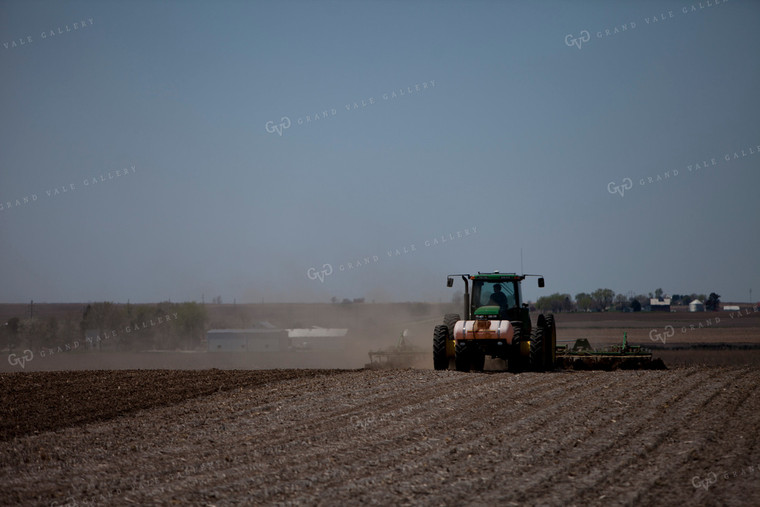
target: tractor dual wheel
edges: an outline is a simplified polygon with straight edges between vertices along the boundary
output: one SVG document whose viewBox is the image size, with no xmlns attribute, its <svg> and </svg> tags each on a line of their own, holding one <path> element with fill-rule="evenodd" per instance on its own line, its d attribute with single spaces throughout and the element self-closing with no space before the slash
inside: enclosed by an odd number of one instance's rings
<svg viewBox="0 0 760 507">
<path fill-rule="evenodd" d="M 516 373 L 522 371 L 524 363 L 519 353 L 520 345 L 522 338 L 521 334 L 522 328 L 520 324 L 516 323 L 512 323 L 513 331 L 513 336 L 510 355 L 507 359 L 507 367 L 509 372 Z"/>
<path fill-rule="evenodd" d="M 530 344 L 530 353 L 529 362 L 531 370 L 538 371 L 544 370 L 545 366 L 545 357 L 544 348 L 545 334 L 544 336 L 545 327 L 535 326 L 537 327 L 532 330 Z"/>
<path fill-rule="evenodd" d="M 454 327 L 456 323 L 461 319 L 459 314 L 455 314 L 445 314 L 443 322 L 446 327 L 448 328 L 449 336 L 453 338 L 454 334 Z"/>
<path fill-rule="evenodd" d="M 446 354 L 446 343 L 449 338 L 449 334 L 447 326 L 443 325 L 439 325 L 434 328 L 433 345 L 433 350 L 434 370 L 448 370 L 449 360 Z"/>
<path fill-rule="evenodd" d="M 544 334 L 544 345 L 545 363 L 544 365 L 546 369 L 554 369 L 556 361 L 556 326 L 555 319 L 553 314 L 548 314 L 545 319 Z"/>
</svg>

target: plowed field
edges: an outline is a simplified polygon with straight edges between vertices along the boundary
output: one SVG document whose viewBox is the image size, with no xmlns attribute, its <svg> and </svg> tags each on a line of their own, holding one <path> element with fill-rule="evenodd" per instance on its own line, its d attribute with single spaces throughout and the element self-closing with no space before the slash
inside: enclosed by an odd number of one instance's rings
<svg viewBox="0 0 760 507">
<path fill-rule="evenodd" d="M 433 370 L 349 371 L 332 370 L 192 371 L 43 372 L 1 375 L 3 412 L 0 448 L 0 504 L 63 505 L 175 503 L 210 504 L 334 504 L 649 505 L 760 505 L 760 392 L 760 371 L 750 367 L 694 367 L 657 371 L 642 371 L 466 374 Z"/>
</svg>

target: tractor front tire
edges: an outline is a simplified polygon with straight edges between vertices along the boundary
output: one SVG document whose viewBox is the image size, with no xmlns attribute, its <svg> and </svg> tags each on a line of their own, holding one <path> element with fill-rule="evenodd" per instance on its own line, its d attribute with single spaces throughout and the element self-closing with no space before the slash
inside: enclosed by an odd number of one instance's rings
<svg viewBox="0 0 760 507">
<path fill-rule="evenodd" d="M 447 326 L 443 325 L 439 325 L 434 328 L 433 345 L 433 352 L 434 370 L 448 370 L 449 360 L 446 354 L 446 343 L 449 338 L 449 334 Z"/>
<path fill-rule="evenodd" d="M 537 327 L 533 329 L 530 344 L 530 353 L 529 362 L 531 370 L 536 371 L 542 371 L 545 367 L 544 344 L 544 332 L 545 328 L 536 326 Z"/>
<path fill-rule="evenodd" d="M 544 341 L 545 363 L 545 369 L 553 370 L 556 362 L 556 325 L 553 313 L 546 316 L 545 323 Z"/>
<path fill-rule="evenodd" d="M 455 360 L 456 370 L 462 372 L 469 372 L 471 368 L 471 357 L 472 347 L 468 345 L 466 341 L 460 340 L 456 342 L 455 355 Z"/>
<path fill-rule="evenodd" d="M 521 325 L 517 323 L 513 323 L 513 338 L 509 357 L 507 359 L 507 368 L 509 372 L 518 373 L 523 369 L 524 362 L 519 353 L 519 344 L 522 340 L 521 331 L 522 330 Z"/>
</svg>

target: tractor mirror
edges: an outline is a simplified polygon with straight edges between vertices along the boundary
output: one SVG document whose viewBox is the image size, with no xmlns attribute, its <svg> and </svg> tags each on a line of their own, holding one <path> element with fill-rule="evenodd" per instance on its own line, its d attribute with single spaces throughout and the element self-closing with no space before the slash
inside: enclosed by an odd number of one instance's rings
<svg viewBox="0 0 760 507">
<path fill-rule="evenodd" d="M 538 286 L 539 288 L 543 288 L 545 286 L 545 282 L 543 277 L 540 277 L 538 280 Z"/>
<path fill-rule="evenodd" d="M 453 279 L 449 277 L 448 279 L 447 277 L 447 287 L 452 287 L 453 285 Z"/>
</svg>

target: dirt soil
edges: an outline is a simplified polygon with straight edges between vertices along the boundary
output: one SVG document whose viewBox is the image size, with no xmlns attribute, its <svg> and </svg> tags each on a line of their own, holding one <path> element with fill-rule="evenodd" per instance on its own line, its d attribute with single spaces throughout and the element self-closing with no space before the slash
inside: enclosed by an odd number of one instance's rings
<svg viewBox="0 0 760 507">
<path fill-rule="evenodd" d="M 0 505 L 247 504 L 277 504 L 576 505 L 760 505 L 760 395 L 760 372 L 756 367 L 679 367 L 663 371 L 511 373 L 462 373 L 430 370 L 338 371 L 280 370 L 250 371 L 177 371 L 43 372 L 2 374 L 2 440 L 0 444 Z"/>
</svg>

